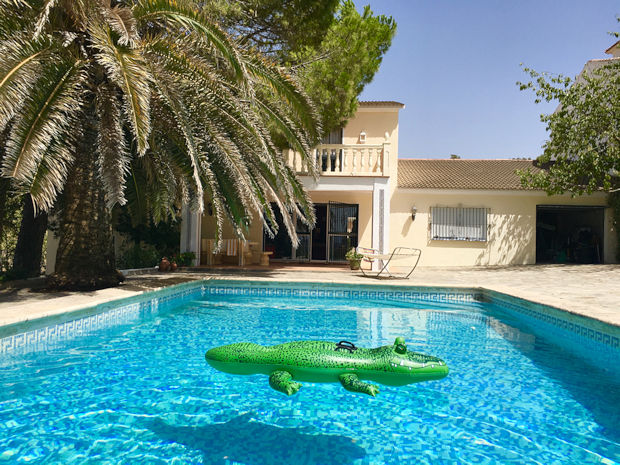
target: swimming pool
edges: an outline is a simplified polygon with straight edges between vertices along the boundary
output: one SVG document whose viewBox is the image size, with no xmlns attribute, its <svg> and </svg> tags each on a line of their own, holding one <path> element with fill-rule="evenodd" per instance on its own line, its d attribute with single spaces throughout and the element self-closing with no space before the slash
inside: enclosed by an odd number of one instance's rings
<svg viewBox="0 0 620 465">
<path fill-rule="evenodd" d="M 0 339 L 0 463 L 56 463 L 361 464 L 536 463 L 553 464 L 620 463 L 620 378 L 617 363 L 617 335 L 582 327 L 574 321 L 557 324 L 558 315 L 537 316 L 535 306 L 477 290 L 399 288 L 300 284 L 230 283 L 216 281 L 183 285 L 164 292 L 86 312 L 78 321 L 71 319 Z M 203 361 L 206 349 L 242 340 L 271 345 L 299 339 L 350 340 L 367 348 L 392 343 L 397 336 L 405 336 L 409 349 L 443 358 L 452 370 L 446 379 L 396 388 L 383 386 L 377 398 L 346 392 L 340 385 L 306 383 L 295 396 L 287 397 L 269 388 L 266 376 L 236 377 L 215 371 Z"/>
</svg>

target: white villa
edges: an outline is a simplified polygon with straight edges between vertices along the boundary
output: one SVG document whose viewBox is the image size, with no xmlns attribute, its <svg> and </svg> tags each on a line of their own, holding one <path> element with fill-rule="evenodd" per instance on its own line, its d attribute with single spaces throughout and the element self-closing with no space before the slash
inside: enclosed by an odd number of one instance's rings
<svg viewBox="0 0 620 465">
<path fill-rule="evenodd" d="M 247 242 L 237 242 L 231 227 L 224 229 L 225 248 L 213 255 L 214 218 L 206 211 L 201 215 L 185 211 L 182 226 L 181 250 L 196 252 L 196 264 L 257 262 L 269 253 L 271 260 L 294 262 L 332 263 L 343 262 L 346 251 L 356 245 L 374 248 L 386 253 L 400 246 L 422 249 L 420 266 L 476 266 L 574 262 L 579 263 L 612 263 L 615 259 L 616 244 L 611 210 L 603 193 L 573 198 L 567 195 L 547 196 L 544 192 L 524 189 L 515 170 L 534 169 L 532 160 L 408 159 L 399 157 L 398 115 L 404 104 L 392 101 L 360 101 L 357 115 L 341 130 L 333 132 L 315 151 L 315 161 L 321 173 L 318 183 L 307 175 L 307 169 L 293 152 L 287 154 L 290 164 L 300 176 L 315 205 L 317 226 L 311 231 L 298 222 L 299 247 L 293 248 L 283 226 L 276 238 L 268 238 L 259 221 L 252 222 Z"/>
</svg>

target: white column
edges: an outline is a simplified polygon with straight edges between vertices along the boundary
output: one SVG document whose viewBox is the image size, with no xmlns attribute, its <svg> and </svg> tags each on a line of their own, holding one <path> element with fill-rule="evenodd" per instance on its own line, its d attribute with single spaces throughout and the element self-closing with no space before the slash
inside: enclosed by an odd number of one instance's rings
<svg viewBox="0 0 620 465">
<path fill-rule="evenodd" d="M 201 227 L 201 213 L 192 212 L 188 205 L 184 205 L 182 209 L 181 236 L 180 241 L 180 252 L 193 252 L 195 255 L 195 259 L 193 265 L 196 266 L 200 264 L 200 249 Z"/>
<path fill-rule="evenodd" d="M 372 230 L 372 248 L 376 249 L 383 254 L 389 252 L 389 234 L 390 212 L 390 203 L 389 178 L 378 178 L 374 180 L 373 193 Z M 380 264 L 373 263 L 373 269 Z"/>
<path fill-rule="evenodd" d="M 46 264 L 45 269 L 45 274 L 49 275 L 53 274 L 55 270 L 56 254 L 58 249 L 59 243 L 59 239 L 56 235 L 52 230 L 48 229 L 47 232 Z"/>
</svg>

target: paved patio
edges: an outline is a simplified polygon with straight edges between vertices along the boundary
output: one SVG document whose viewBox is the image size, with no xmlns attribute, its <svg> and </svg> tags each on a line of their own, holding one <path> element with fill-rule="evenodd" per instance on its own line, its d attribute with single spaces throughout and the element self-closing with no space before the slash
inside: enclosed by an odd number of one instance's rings
<svg viewBox="0 0 620 465">
<path fill-rule="evenodd" d="M 343 267 L 323 266 L 273 266 L 267 268 L 240 269 L 236 267 L 164 273 L 155 272 L 130 276 L 120 287 L 91 292 L 51 292 L 44 290 L 42 280 L 34 280 L 6 286 L 0 288 L 0 326 L 21 322 L 46 316 L 56 315 L 105 302 L 135 295 L 147 291 L 196 279 L 215 278 L 268 281 L 384 284 L 390 285 L 469 287 L 489 289 L 560 308 L 576 314 L 590 317 L 620 327 L 620 265 L 559 265 L 480 268 L 418 268 L 408 280 L 377 280 L 364 277 Z"/>
</svg>

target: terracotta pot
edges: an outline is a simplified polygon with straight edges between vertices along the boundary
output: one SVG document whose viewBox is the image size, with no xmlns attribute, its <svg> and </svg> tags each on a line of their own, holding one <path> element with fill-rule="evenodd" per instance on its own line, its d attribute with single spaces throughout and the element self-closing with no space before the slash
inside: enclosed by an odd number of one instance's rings
<svg viewBox="0 0 620 465">
<path fill-rule="evenodd" d="M 164 272 L 169 271 L 171 267 L 171 265 L 169 261 L 166 257 L 163 257 L 159 265 L 159 271 Z"/>
<path fill-rule="evenodd" d="M 170 271 L 176 271 L 178 267 L 176 261 L 175 263 L 174 261 L 170 263 Z"/>
</svg>

